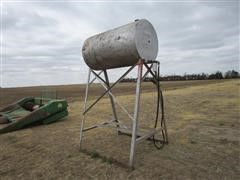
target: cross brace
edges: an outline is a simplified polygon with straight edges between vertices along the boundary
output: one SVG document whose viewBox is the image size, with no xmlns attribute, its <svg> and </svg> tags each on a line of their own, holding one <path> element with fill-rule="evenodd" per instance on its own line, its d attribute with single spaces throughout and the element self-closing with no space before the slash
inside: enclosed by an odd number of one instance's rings
<svg viewBox="0 0 240 180">
<path fill-rule="evenodd" d="M 103 70 L 98 73 L 91 69 L 89 69 L 88 77 L 87 81 L 84 104 L 81 122 L 80 135 L 80 148 L 82 147 L 82 143 L 83 133 L 90 130 L 100 127 L 111 127 L 116 128 L 119 134 L 125 134 L 131 136 L 131 144 L 129 161 L 129 165 L 132 169 L 134 165 L 135 151 L 136 145 L 146 139 L 157 141 L 161 142 L 163 144 L 168 142 L 167 130 L 165 120 L 164 114 L 163 109 L 164 111 L 163 103 L 162 95 L 160 88 L 159 79 L 159 61 L 148 61 L 140 59 L 137 64 L 132 66 L 116 81 L 110 86 L 108 75 L 106 70 Z M 143 134 L 138 132 L 138 125 L 140 106 L 141 85 L 142 81 L 146 78 L 149 72 L 153 78 L 153 82 L 156 86 L 158 91 L 158 99 L 157 106 L 156 121 L 153 129 L 148 132 Z M 111 90 L 136 66 L 138 67 L 136 92 L 134 112 L 133 116 L 129 113 L 125 107 L 120 104 L 116 97 L 112 94 Z M 113 120 L 108 121 L 85 128 L 84 125 L 85 121 L 85 117 L 88 111 L 100 101 L 106 94 L 108 94 L 112 108 L 113 112 Z M 103 94 L 98 97 L 92 104 L 87 107 L 88 96 L 89 86 L 97 79 L 101 85 L 105 90 Z M 125 112 L 132 121 L 132 131 L 120 121 L 117 116 L 116 110 L 115 103 L 119 105 L 121 109 Z M 157 122 L 159 117 L 159 113 L 160 105 L 162 109 L 161 126 L 157 128 Z M 157 132 L 162 132 L 163 140 L 156 140 L 154 137 Z M 143 67 L 146 67 L 147 72 L 143 75 Z M 155 64 L 158 67 L 154 70 L 152 69 Z M 90 81 L 92 73 L 95 77 Z M 104 80 L 100 75 L 104 73 Z"/>
</svg>

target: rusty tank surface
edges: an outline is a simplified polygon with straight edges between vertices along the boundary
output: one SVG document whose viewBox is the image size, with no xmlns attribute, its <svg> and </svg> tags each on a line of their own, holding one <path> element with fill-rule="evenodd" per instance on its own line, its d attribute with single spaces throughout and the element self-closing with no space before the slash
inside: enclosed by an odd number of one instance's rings
<svg viewBox="0 0 240 180">
<path fill-rule="evenodd" d="M 154 28 L 148 20 L 142 19 L 140 20 L 136 20 L 133 22 L 119 27 L 99 34 L 93 36 L 85 40 L 84 44 L 82 48 L 82 53 L 84 60 L 89 67 L 94 70 L 102 70 L 123 67 L 131 66 L 137 63 L 139 59 L 151 60 L 155 60 L 157 56 L 158 50 L 158 40 L 156 32 Z"/>
</svg>

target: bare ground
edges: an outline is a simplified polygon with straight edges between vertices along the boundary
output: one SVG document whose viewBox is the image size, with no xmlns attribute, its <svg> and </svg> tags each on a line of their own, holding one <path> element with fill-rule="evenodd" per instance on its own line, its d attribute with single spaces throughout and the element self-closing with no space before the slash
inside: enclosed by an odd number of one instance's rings
<svg viewBox="0 0 240 180">
<path fill-rule="evenodd" d="M 82 101 L 84 98 L 86 85 L 82 84 L 80 85 L 69 85 L 41 86 L 30 87 L 10 88 L 0 88 L 0 106 L 4 106 L 15 101 L 20 98 L 23 98 L 27 96 L 41 97 L 44 92 L 57 93 L 58 98 L 64 98 L 68 100 L 69 102 L 76 101 Z M 198 80 L 196 81 L 165 81 L 161 82 L 162 88 L 164 90 L 169 90 L 188 87 L 190 86 L 194 86 L 207 84 L 218 83 L 226 81 L 227 80 Z M 129 94 L 133 94 L 135 91 L 135 87 L 133 83 L 120 83 L 117 88 L 116 88 L 112 91 L 116 94 L 122 94 L 120 95 Z M 103 90 L 104 89 L 100 86 L 95 84 L 93 84 L 91 90 L 90 88 L 92 97 L 98 96 Z M 150 83 L 144 83 L 142 88 L 144 92 L 150 92 L 154 89 L 152 89 L 152 84 Z"/>
<path fill-rule="evenodd" d="M 143 142 L 137 146 L 135 170 L 131 172 L 127 167 L 130 145 L 130 137 L 122 135 L 119 136 L 114 129 L 100 129 L 90 131 L 84 134 L 84 138 L 83 145 L 84 151 L 79 152 L 79 135 L 80 121 L 83 104 L 83 101 L 74 101 L 75 94 L 71 97 L 71 91 L 67 96 L 67 90 L 65 95 L 69 101 L 69 116 L 62 121 L 48 125 L 42 125 L 17 131 L 10 133 L 0 135 L 0 179 L 240 179 L 239 166 L 239 114 L 240 107 L 239 98 L 239 80 L 231 80 L 227 81 L 205 81 L 202 83 L 193 84 L 196 82 L 181 84 L 166 84 L 164 94 L 166 110 L 166 116 L 170 143 L 160 150 L 156 149 L 151 141 L 147 141 Z M 156 95 L 151 88 L 149 84 L 145 84 L 142 96 L 140 127 L 151 127 L 154 121 L 154 106 L 152 102 L 156 99 Z M 111 119 L 111 113 L 109 103 L 109 99 L 104 98 L 98 106 L 93 109 L 87 117 L 86 124 L 90 125 L 96 122 L 100 122 L 106 119 Z M 116 92 L 120 103 L 126 105 L 129 111 L 132 112 L 134 101 L 134 96 L 130 94 L 134 88 L 131 84 L 122 85 L 122 91 L 130 90 L 126 93 Z M 122 111 L 118 110 L 119 119 L 131 126 L 130 121 Z M 92 92 L 94 96 L 99 92 L 95 90 Z"/>
</svg>

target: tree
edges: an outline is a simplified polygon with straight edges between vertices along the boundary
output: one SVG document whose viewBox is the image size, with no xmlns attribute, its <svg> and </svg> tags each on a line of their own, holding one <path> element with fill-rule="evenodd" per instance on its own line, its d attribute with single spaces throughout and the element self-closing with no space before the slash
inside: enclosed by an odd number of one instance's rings
<svg viewBox="0 0 240 180">
<path fill-rule="evenodd" d="M 239 77 L 239 73 L 237 71 L 233 70 L 229 71 L 228 70 L 225 74 L 225 78 L 227 79 L 232 78 L 238 78 Z"/>
</svg>

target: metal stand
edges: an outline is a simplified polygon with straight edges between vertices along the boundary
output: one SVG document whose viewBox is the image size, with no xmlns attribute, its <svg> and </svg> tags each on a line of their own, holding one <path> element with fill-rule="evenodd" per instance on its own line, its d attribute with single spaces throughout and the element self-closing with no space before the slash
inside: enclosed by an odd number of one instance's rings
<svg viewBox="0 0 240 180">
<path fill-rule="evenodd" d="M 161 131 L 163 139 L 162 140 L 158 140 L 162 145 L 168 143 L 167 129 L 166 126 L 164 114 L 163 100 L 159 82 L 159 61 L 148 61 L 140 59 L 137 64 L 131 66 L 114 84 L 110 85 L 107 72 L 108 71 L 104 70 L 98 73 L 91 69 L 89 71 L 86 89 L 85 96 L 84 106 L 82 116 L 80 134 L 80 149 L 82 145 L 83 132 L 100 127 L 112 127 L 116 128 L 119 133 L 123 134 L 127 134 L 132 136 L 131 141 L 131 145 L 129 163 L 129 165 L 132 169 L 134 164 L 135 152 L 136 144 L 146 139 L 150 139 L 154 141 L 154 145 L 159 148 L 156 144 L 157 140 L 155 138 L 155 134 Z M 158 92 L 158 99 L 157 106 L 156 121 L 153 130 L 149 131 L 149 132 L 142 135 L 138 133 L 138 125 L 140 105 L 141 83 L 146 77 L 150 73 L 152 77 L 152 82 L 156 85 Z M 134 112 L 133 116 L 128 112 L 126 108 L 122 106 L 116 98 L 111 92 L 111 89 L 121 81 L 136 65 L 138 69 L 135 105 Z M 98 103 L 100 99 L 106 95 L 107 93 L 109 97 L 113 112 L 113 120 L 104 122 L 87 128 L 84 127 L 85 117 L 87 113 L 92 107 Z M 97 79 L 106 91 L 95 100 L 92 104 L 87 107 L 87 105 L 89 86 Z M 128 116 L 132 121 L 133 125 L 132 126 L 132 131 L 128 128 L 118 119 L 115 106 L 115 103 L 119 105 L 119 106 Z M 157 127 L 157 123 L 159 119 L 159 112 L 161 106 L 162 112 L 160 127 Z M 101 73 L 104 73 L 105 80 L 100 77 Z M 143 76 L 143 67 L 146 67 L 146 72 Z M 94 74 L 95 77 L 91 80 L 91 74 Z M 154 64 L 156 67 L 154 71 L 153 68 Z"/>
</svg>

